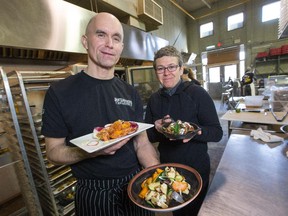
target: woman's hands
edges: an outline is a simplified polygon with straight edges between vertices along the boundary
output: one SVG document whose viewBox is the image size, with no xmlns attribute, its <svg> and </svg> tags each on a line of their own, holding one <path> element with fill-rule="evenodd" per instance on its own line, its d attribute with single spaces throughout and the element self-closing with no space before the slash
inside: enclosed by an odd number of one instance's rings
<svg viewBox="0 0 288 216">
<path fill-rule="evenodd" d="M 154 122 L 154 126 L 157 131 L 161 133 L 162 133 L 162 128 L 164 124 L 168 124 L 172 122 L 173 121 L 170 116 L 171 115 L 167 115 L 165 116 L 161 119 L 159 119 Z"/>
<path fill-rule="evenodd" d="M 158 132 L 163 134 L 163 130 L 162 129 L 163 125 L 168 124 L 174 121 L 170 116 L 171 115 L 167 115 L 165 116 L 161 119 L 159 119 L 154 122 L 154 126 L 155 128 Z M 183 139 L 183 143 L 186 143 L 190 141 L 193 137 L 188 139 Z M 197 135 L 201 135 L 202 133 L 201 129 L 200 131 L 197 132 Z M 170 139 L 171 141 L 176 139 Z"/>
</svg>

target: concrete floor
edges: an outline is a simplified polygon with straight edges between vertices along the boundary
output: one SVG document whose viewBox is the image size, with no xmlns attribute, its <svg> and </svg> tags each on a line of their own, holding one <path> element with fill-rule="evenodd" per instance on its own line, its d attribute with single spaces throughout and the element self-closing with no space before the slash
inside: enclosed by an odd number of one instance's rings
<svg viewBox="0 0 288 216">
<path fill-rule="evenodd" d="M 208 143 L 208 152 L 210 156 L 211 163 L 211 167 L 210 180 L 211 181 L 214 175 L 222 156 L 224 150 L 226 146 L 228 139 L 228 122 L 225 120 L 221 120 L 222 115 L 224 115 L 227 110 L 225 106 L 224 107 L 222 106 L 221 105 L 220 101 L 214 101 L 216 109 L 217 109 L 218 116 L 223 130 L 223 136 L 220 142 L 212 142 Z"/>
</svg>

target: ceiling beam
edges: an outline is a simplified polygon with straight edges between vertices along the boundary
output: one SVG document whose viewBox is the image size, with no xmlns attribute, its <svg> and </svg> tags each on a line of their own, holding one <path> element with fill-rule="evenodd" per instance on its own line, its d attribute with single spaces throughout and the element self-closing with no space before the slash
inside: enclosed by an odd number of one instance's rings
<svg viewBox="0 0 288 216">
<path fill-rule="evenodd" d="M 204 3 L 210 10 L 211 8 L 210 4 L 205 1 L 207 0 L 202 0 L 203 4 Z"/>
<path fill-rule="evenodd" d="M 171 0 L 169 1 L 173 4 L 179 9 L 187 15 L 194 20 L 196 20 L 195 17 L 194 17 L 188 12 L 175 2 L 175 0 Z"/>
<path fill-rule="evenodd" d="M 228 5 L 226 5 L 226 6 L 222 8 L 211 12 L 200 16 L 195 18 L 195 20 L 201 19 L 205 17 L 210 16 L 216 13 L 222 12 L 222 11 L 236 7 L 246 3 L 250 1 L 251 0 L 241 0 L 241 2 L 238 2 L 234 4 Z"/>
</svg>

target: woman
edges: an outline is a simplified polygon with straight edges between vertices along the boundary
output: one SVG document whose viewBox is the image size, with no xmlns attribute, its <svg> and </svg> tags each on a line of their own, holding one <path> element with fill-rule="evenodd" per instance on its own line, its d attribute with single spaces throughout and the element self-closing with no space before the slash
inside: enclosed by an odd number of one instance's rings
<svg viewBox="0 0 288 216">
<path fill-rule="evenodd" d="M 189 81 L 197 85 L 201 85 L 201 84 L 198 80 L 194 78 L 194 74 L 192 70 L 193 69 L 184 68 L 183 71 L 183 73 L 181 77 L 183 81 Z"/>
<path fill-rule="evenodd" d="M 216 142 L 221 140 L 223 133 L 213 101 L 207 92 L 200 86 L 187 82 L 182 81 L 181 76 L 183 73 L 183 62 L 181 54 L 177 49 L 172 46 L 167 46 L 160 49 L 155 55 L 153 64 L 158 79 L 163 87 L 151 96 L 147 104 L 146 115 L 145 119 L 147 123 L 152 123 L 156 126 L 147 132 L 150 142 L 159 142 L 158 150 L 159 150 L 161 163 L 167 163 L 171 162 L 185 164 L 194 168 L 199 172 L 203 180 L 203 188 L 197 199 L 187 206 L 177 211 L 173 212 L 174 216 L 179 215 L 183 216 L 188 215 L 190 216 L 197 215 L 207 191 L 209 182 L 210 162 L 208 151 L 207 142 Z M 163 117 L 170 117 L 175 120 L 180 120 L 188 122 L 192 122 L 200 126 L 202 130 L 194 138 L 181 140 L 170 140 L 163 135 L 161 130 Z"/>
</svg>

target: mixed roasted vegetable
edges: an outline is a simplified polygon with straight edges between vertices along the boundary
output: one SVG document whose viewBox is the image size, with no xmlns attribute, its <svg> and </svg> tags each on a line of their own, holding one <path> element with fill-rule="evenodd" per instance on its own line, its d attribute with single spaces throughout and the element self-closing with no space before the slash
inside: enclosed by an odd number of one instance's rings
<svg viewBox="0 0 288 216">
<path fill-rule="evenodd" d="M 114 139 L 125 136 L 134 132 L 137 131 L 138 128 L 138 124 L 134 122 L 126 121 L 122 120 L 118 120 L 109 125 L 104 127 L 98 127 L 94 128 L 93 133 L 93 137 L 96 138 L 97 138 L 103 141 L 108 141 L 112 139 Z"/>
<path fill-rule="evenodd" d="M 165 167 L 165 170 L 157 168 L 153 174 L 153 175 L 144 180 L 141 185 L 141 190 L 138 196 L 143 199 L 150 205 L 153 207 L 169 208 L 169 204 L 172 199 L 172 194 L 174 191 L 179 193 L 180 195 L 184 194 L 188 194 L 190 189 L 190 184 L 185 181 L 185 177 L 179 174 L 175 167 Z"/>
<path fill-rule="evenodd" d="M 174 135 L 184 135 L 195 130 L 195 129 L 190 123 L 181 121 L 182 120 L 178 120 L 174 122 L 171 122 L 169 125 L 165 124 L 162 128 L 162 130 L 166 133 Z"/>
</svg>

